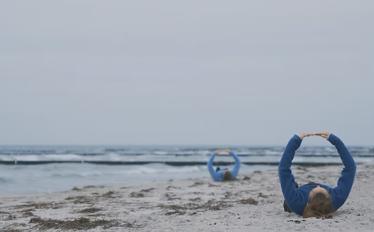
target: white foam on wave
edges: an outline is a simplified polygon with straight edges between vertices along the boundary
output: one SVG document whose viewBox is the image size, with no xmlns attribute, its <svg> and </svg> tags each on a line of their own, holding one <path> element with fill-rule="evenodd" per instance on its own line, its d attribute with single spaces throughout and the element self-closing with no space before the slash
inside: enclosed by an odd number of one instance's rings
<svg viewBox="0 0 374 232">
<path fill-rule="evenodd" d="M 125 173 L 134 175 L 139 174 L 143 174 L 149 175 L 147 174 L 174 173 L 183 173 L 200 172 L 203 168 L 199 166 L 195 166 L 175 167 L 167 167 L 164 165 L 143 165 L 141 166 L 137 166 L 128 170 L 124 171 Z"/>
<path fill-rule="evenodd" d="M 40 155 L 0 155 L 0 160 L 3 161 L 79 161 L 84 160 L 84 157 L 79 155 L 71 154 L 66 154 L 62 155 L 58 154 L 44 154 Z"/>
</svg>

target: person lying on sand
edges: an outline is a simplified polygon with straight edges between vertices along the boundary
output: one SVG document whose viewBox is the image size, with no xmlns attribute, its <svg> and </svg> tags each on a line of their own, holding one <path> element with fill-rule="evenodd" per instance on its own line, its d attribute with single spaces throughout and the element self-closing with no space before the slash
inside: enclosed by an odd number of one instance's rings
<svg viewBox="0 0 374 232">
<path fill-rule="evenodd" d="M 350 153 L 342 141 L 335 135 L 328 132 L 322 132 L 318 133 L 302 133 L 299 135 L 294 135 L 289 141 L 279 164 L 279 177 L 282 191 L 285 199 L 284 206 L 285 211 L 289 212 L 293 212 L 306 218 L 311 217 L 331 217 L 333 212 L 339 209 L 347 199 L 353 184 L 356 171 L 356 165 Z M 300 146 L 303 139 L 309 136 L 320 136 L 326 139 L 336 147 L 344 166 L 336 187 L 332 187 L 325 185 L 312 182 L 302 186 L 298 187 L 292 174 L 290 167 L 296 151 Z"/>
<path fill-rule="evenodd" d="M 238 174 L 240 166 L 240 161 L 238 157 L 234 152 L 228 151 L 216 151 L 216 152 L 212 154 L 208 162 L 208 170 L 214 181 L 228 181 L 235 180 Z M 232 170 L 231 171 L 227 168 L 222 169 L 218 166 L 215 170 L 213 164 L 214 159 L 216 155 L 230 155 L 234 158 L 235 162 L 235 164 Z"/>
</svg>

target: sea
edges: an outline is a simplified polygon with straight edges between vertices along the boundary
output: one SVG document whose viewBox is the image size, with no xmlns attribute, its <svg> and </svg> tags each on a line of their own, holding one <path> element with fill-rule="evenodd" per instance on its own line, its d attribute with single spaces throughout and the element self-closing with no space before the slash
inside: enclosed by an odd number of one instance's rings
<svg viewBox="0 0 374 232">
<path fill-rule="evenodd" d="M 223 147 L 215 146 L 77 146 L 15 146 L 0 146 L 0 196 L 10 196 L 40 193 L 47 193 L 70 190 L 74 187 L 80 187 L 90 185 L 134 185 L 158 181 L 174 181 L 182 179 L 205 177 L 210 177 L 206 165 L 212 152 Z M 225 146 L 229 149 L 237 153 L 242 163 L 240 173 L 249 173 L 253 171 L 270 169 L 276 167 L 284 150 L 283 146 Z M 305 166 L 332 165 L 341 165 L 341 160 L 335 148 L 331 146 L 307 146 L 299 149 L 295 155 L 294 164 Z M 374 163 L 374 146 L 351 146 L 349 148 L 356 162 L 369 164 Z M 230 156 L 217 156 L 215 165 L 229 167 L 234 163 Z"/>
</svg>

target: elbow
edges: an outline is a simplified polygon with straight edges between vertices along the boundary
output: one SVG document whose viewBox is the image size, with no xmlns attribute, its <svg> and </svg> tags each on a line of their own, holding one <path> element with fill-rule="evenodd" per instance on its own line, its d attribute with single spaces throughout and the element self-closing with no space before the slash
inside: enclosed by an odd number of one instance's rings
<svg viewBox="0 0 374 232">
<path fill-rule="evenodd" d="M 285 166 L 280 164 L 278 167 L 278 171 L 279 173 L 283 172 L 287 170 L 289 170 L 289 168 L 285 167 Z"/>
<path fill-rule="evenodd" d="M 283 173 L 283 168 L 280 166 L 278 166 L 278 173 L 279 175 L 282 171 Z"/>
<path fill-rule="evenodd" d="M 288 176 L 291 174 L 291 170 L 288 168 L 280 166 L 278 169 L 278 173 L 279 177 L 283 177 Z"/>
<path fill-rule="evenodd" d="M 211 158 L 207 163 L 207 167 L 209 168 L 213 167 L 213 161 Z"/>
<path fill-rule="evenodd" d="M 348 167 L 346 167 L 344 168 L 345 172 L 350 173 L 350 175 L 355 176 L 356 172 L 356 170 L 357 168 L 355 163 L 354 163 Z"/>
<path fill-rule="evenodd" d="M 351 170 L 351 172 L 356 173 L 357 166 L 354 160 L 353 159 L 351 166 L 350 164 L 349 170 Z"/>
<path fill-rule="evenodd" d="M 352 168 L 353 173 L 355 174 L 357 169 L 356 163 L 353 163 Z"/>
<path fill-rule="evenodd" d="M 278 175 L 281 176 L 284 174 L 285 170 L 284 168 L 280 167 L 278 167 Z"/>
</svg>

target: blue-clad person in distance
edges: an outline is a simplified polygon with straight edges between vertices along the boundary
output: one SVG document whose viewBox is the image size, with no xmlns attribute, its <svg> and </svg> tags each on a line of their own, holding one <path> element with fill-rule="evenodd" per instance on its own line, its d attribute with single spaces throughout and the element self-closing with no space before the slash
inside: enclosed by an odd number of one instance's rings
<svg viewBox="0 0 374 232">
<path fill-rule="evenodd" d="M 230 152 L 224 151 L 226 152 L 214 152 L 211 156 L 207 164 L 209 172 L 211 176 L 214 181 L 228 181 L 235 180 L 238 174 L 240 167 L 240 161 L 236 153 L 229 151 Z M 217 155 L 223 155 L 221 154 L 226 154 L 230 155 L 234 158 L 235 162 L 234 166 L 231 171 L 227 168 L 221 169 L 220 167 L 214 168 L 213 163 L 216 156 Z"/>
<path fill-rule="evenodd" d="M 306 218 L 311 217 L 324 218 L 329 217 L 344 204 L 350 192 L 354 181 L 356 170 L 356 165 L 349 151 L 341 140 L 335 135 L 328 132 L 319 132 L 317 133 L 302 133 L 299 135 L 294 135 L 290 140 L 287 145 L 279 164 L 279 177 L 282 191 L 285 199 L 284 206 L 285 211 L 289 212 L 293 212 Z M 302 186 L 298 187 L 290 168 L 296 151 L 300 146 L 303 139 L 310 136 L 320 136 L 326 139 L 336 147 L 344 166 L 340 177 L 337 182 L 337 186 L 333 187 L 327 185 L 311 182 Z"/>
</svg>

